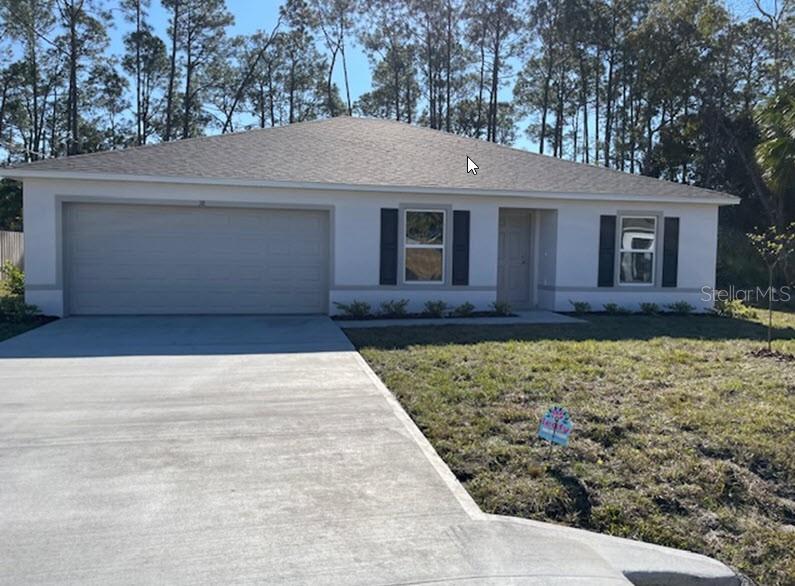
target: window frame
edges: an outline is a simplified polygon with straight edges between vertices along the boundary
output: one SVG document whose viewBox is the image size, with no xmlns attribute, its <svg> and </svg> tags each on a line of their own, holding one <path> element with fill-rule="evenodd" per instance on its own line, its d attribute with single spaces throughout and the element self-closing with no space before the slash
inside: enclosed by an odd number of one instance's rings
<svg viewBox="0 0 795 586">
<path fill-rule="evenodd" d="M 402 209 L 401 226 L 402 226 L 401 243 L 401 277 L 400 282 L 405 285 L 444 285 L 447 281 L 447 258 L 448 245 L 447 241 L 448 231 L 448 210 L 444 208 L 430 207 L 426 208 L 416 207 L 406 207 Z M 432 249 L 441 250 L 442 265 L 441 276 L 440 280 L 411 280 L 407 279 L 406 270 L 407 251 L 409 248 L 420 249 Z M 408 224 L 407 220 L 409 212 L 416 213 L 442 213 L 442 244 L 409 244 L 407 237 Z"/>
<path fill-rule="evenodd" d="M 651 212 L 646 213 L 640 212 L 632 212 L 630 213 L 618 213 L 617 218 L 615 272 L 615 284 L 619 287 L 655 287 L 658 281 L 658 274 L 657 276 L 658 264 L 657 259 L 660 240 L 660 214 Z M 627 219 L 654 220 L 654 239 L 652 247 L 644 250 L 628 249 L 624 249 L 623 244 L 623 221 Z M 649 253 L 652 255 L 651 278 L 650 282 L 628 282 L 622 281 L 621 266 L 622 255 L 626 253 L 629 254 L 638 254 Z"/>
</svg>

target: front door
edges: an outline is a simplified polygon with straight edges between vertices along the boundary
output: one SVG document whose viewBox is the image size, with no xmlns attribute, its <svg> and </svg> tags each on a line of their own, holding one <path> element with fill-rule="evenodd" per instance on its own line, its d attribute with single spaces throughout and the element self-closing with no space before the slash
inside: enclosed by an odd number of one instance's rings
<svg viewBox="0 0 795 586">
<path fill-rule="evenodd" d="M 530 289 L 531 283 L 531 215 L 529 211 L 523 210 L 500 210 L 499 218 L 498 281 L 498 287 L 497 294 L 498 300 L 507 302 L 514 308 L 520 309 L 529 307 L 531 303 Z"/>
</svg>

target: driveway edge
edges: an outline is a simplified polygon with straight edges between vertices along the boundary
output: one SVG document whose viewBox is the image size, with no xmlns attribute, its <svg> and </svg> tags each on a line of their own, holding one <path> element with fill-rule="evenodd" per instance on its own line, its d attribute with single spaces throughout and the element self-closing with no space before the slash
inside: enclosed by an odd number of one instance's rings
<svg viewBox="0 0 795 586">
<path fill-rule="evenodd" d="M 376 374 L 358 351 L 354 350 L 355 358 L 360 368 L 384 397 L 394 414 L 398 418 L 442 480 L 447 486 L 472 520 L 482 521 L 487 520 L 489 516 L 482 511 L 435 450 L 429 441 L 402 407 L 397 399 Z"/>
</svg>

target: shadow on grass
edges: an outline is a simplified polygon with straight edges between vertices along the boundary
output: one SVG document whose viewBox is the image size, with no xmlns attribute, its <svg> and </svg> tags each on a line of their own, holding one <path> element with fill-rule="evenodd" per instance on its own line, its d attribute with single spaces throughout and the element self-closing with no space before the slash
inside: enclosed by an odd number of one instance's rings
<svg viewBox="0 0 795 586">
<path fill-rule="evenodd" d="M 767 327 L 759 322 L 705 315 L 675 316 L 632 316 L 588 315 L 586 324 L 553 324 L 473 326 L 396 327 L 355 330 L 346 330 L 347 335 L 357 348 L 370 347 L 380 349 L 400 349 L 415 345 L 472 344 L 493 341 L 580 341 L 591 340 L 600 341 L 649 340 L 662 337 L 685 339 L 723 341 L 732 340 L 767 341 Z M 774 319 L 773 339 L 795 339 L 795 328 L 790 326 L 776 327 Z"/>
</svg>

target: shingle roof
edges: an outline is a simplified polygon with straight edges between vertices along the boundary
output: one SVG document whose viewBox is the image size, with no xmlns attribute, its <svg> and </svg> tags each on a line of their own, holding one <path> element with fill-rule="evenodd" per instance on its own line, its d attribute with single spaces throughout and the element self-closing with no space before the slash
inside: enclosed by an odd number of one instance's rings
<svg viewBox="0 0 795 586">
<path fill-rule="evenodd" d="M 536 193 L 594 194 L 711 199 L 731 202 L 735 198 L 718 192 L 569 161 L 398 122 L 376 119 L 341 117 L 274 128 L 212 136 L 35 162 L 13 168 L 7 175 L 14 176 L 14 170 L 41 173 L 65 173 L 186 178 L 214 180 L 241 180 L 351 185 L 385 187 L 446 188 L 480 191 L 496 191 Z M 476 176 L 466 173 L 467 155 L 480 167 Z"/>
</svg>

